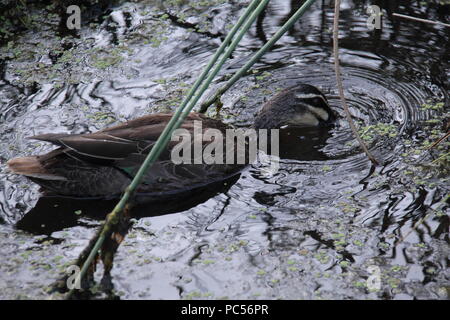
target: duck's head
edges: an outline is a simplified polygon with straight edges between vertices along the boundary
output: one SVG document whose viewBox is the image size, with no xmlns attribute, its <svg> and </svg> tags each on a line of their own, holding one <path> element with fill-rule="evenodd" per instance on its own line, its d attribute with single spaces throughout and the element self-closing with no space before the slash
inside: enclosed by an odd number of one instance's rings
<svg viewBox="0 0 450 320">
<path fill-rule="evenodd" d="M 284 90 L 280 92 L 264 104 L 262 108 L 256 116 L 254 126 L 258 129 L 265 129 L 280 128 L 286 126 L 304 127 L 325 126 L 330 125 L 336 120 L 336 116 L 330 107 L 324 94 L 314 86 L 305 84 L 300 84 Z"/>
</svg>

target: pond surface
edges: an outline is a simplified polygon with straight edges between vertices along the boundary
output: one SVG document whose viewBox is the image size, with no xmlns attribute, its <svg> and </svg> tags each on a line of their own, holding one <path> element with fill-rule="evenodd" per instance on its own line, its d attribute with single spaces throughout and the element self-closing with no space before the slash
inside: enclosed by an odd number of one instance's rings
<svg viewBox="0 0 450 320">
<path fill-rule="evenodd" d="M 341 14 L 340 51 L 345 92 L 352 113 L 370 149 L 381 165 L 375 168 L 360 149 L 349 128 L 336 90 L 332 53 L 333 2 L 317 1 L 309 11 L 252 70 L 222 97 L 223 107 L 219 115 L 226 121 L 238 127 L 251 125 L 254 114 L 267 99 L 281 89 L 303 81 L 321 88 L 340 117 L 335 127 L 329 132 L 291 139 L 301 156 L 281 159 L 279 172 L 269 178 L 256 166 L 248 168 L 230 188 L 187 210 L 163 215 L 149 205 L 144 216 L 136 221 L 117 253 L 112 273 L 115 296 L 125 299 L 448 299 L 450 294 L 448 182 L 448 141 L 431 151 L 423 150 L 443 135 L 442 125 L 449 116 L 450 60 L 449 31 L 446 27 L 393 18 L 393 12 L 440 21 L 450 21 L 450 5 L 443 2 L 377 1 L 383 12 L 381 30 L 370 31 L 367 27 L 367 1 L 343 1 Z M 0 116 L 0 299 L 49 298 L 48 288 L 76 258 L 93 235 L 100 221 L 85 212 L 96 207 L 71 201 L 70 206 L 52 204 L 50 209 L 32 211 L 41 195 L 36 184 L 6 171 L 5 162 L 12 157 L 48 152 L 50 145 L 25 138 L 36 134 L 62 132 L 75 133 L 95 131 L 115 123 L 153 112 L 173 110 L 217 48 L 225 32 L 243 11 L 243 1 L 204 1 L 200 4 L 177 1 L 143 1 L 138 3 L 124 2 L 104 12 L 102 18 L 83 25 L 78 38 L 55 36 L 50 22 L 19 36 L 1 49 Z M 298 9 L 297 1 L 273 1 L 243 41 L 210 90 L 210 95 Z M 45 20 L 44 9 L 37 9 Z M 216 116 L 212 107 L 208 114 Z"/>
</svg>

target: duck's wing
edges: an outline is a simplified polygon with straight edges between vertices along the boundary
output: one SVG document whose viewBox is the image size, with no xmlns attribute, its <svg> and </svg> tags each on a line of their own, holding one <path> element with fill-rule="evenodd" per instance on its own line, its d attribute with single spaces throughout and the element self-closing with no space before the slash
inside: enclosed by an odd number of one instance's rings
<svg viewBox="0 0 450 320">
<path fill-rule="evenodd" d="M 61 151 L 70 156 L 82 160 L 99 164 L 108 164 L 108 163 L 120 160 L 137 151 L 137 147 L 139 141 L 120 139 L 111 135 L 109 136 L 100 136 L 96 134 L 72 135 L 46 134 L 32 137 L 33 139 L 50 142 L 61 147 Z"/>
<path fill-rule="evenodd" d="M 146 156 L 171 118 L 171 114 L 155 114 L 134 120 L 90 134 L 71 135 L 67 134 L 50 134 L 35 136 L 34 139 L 50 142 L 61 147 L 44 155 L 23 159 L 13 159 L 8 164 L 17 173 L 26 175 L 42 186 L 46 191 L 64 195 L 81 197 L 100 196 L 110 196 L 122 193 L 131 180 L 139 169 Z M 143 178 L 143 182 L 139 187 L 138 193 L 157 196 L 171 194 L 190 190 L 224 180 L 239 173 L 246 166 L 242 165 L 212 164 L 189 164 L 189 161 L 178 164 L 174 163 L 170 157 L 172 148 L 179 141 L 173 141 Z M 202 131 L 212 128 L 225 132 L 227 126 L 220 121 L 211 119 L 199 114 L 191 114 L 180 127 L 193 134 L 196 119 L 201 122 Z M 195 143 L 193 138 L 190 143 Z"/>
<path fill-rule="evenodd" d="M 136 155 L 144 155 L 149 152 L 171 118 L 172 114 L 166 114 L 161 113 L 146 116 L 90 134 L 78 134 L 74 135 L 64 134 L 50 134 L 38 135 L 30 138 L 50 142 L 61 147 L 64 152 L 70 156 L 85 161 L 92 162 L 98 164 L 110 164 L 123 161 L 129 158 L 136 158 Z M 194 113 L 189 115 L 180 128 L 192 131 L 194 127 L 194 121 L 202 121 L 207 123 L 204 129 L 210 127 L 223 129 L 227 128 L 220 121 L 207 118 L 199 114 Z M 164 152 L 159 159 L 165 159 L 169 156 L 168 152 Z M 170 150 L 176 142 L 170 142 L 168 149 Z"/>
</svg>

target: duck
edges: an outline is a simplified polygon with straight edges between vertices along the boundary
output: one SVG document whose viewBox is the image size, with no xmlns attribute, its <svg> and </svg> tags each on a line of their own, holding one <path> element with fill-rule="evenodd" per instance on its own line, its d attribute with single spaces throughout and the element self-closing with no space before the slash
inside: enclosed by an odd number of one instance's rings
<svg viewBox="0 0 450 320">
<path fill-rule="evenodd" d="M 97 198 L 108 199 L 119 197 L 130 183 L 147 155 L 171 118 L 173 113 L 154 113 L 95 132 L 78 134 L 54 133 L 37 135 L 29 138 L 51 143 L 58 148 L 42 155 L 20 157 L 9 160 L 6 165 L 12 173 L 24 176 L 40 186 L 42 194 L 82 198 Z M 246 164 L 214 164 L 174 163 L 171 159 L 171 152 L 176 145 L 177 141 L 170 141 L 157 160 L 144 177 L 143 181 L 135 192 L 154 198 L 163 195 L 170 196 L 193 191 L 230 178 L 240 174 Z M 330 107 L 324 94 L 317 88 L 308 84 L 298 84 L 281 91 L 265 102 L 255 116 L 252 129 L 277 129 L 289 126 L 300 127 L 308 127 L 331 126 L 336 119 L 336 115 Z M 192 112 L 186 118 L 180 128 L 194 135 L 194 126 L 196 121 L 201 121 L 203 133 L 208 129 L 216 129 L 223 133 L 232 127 L 217 119 L 210 118 L 200 113 Z"/>
</svg>

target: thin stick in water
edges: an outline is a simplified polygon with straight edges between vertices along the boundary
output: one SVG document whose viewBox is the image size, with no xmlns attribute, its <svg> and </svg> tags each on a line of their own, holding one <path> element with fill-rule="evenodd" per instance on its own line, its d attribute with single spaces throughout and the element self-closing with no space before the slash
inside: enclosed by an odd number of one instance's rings
<svg viewBox="0 0 450 320">
<path fill-rule="evenodd" d="M 351 129 L 363 150 L 374 165 L 379 165 L 378 161 L 374 158 L 361 138 L 354 123 L 348 107 L 348 105 L 344 93 L 341 75 L 339 59 L 339 45 L 338 40 L 339 26 L 340 0 L 335 0 L 334 24 L 333 31 L 333 48 L 337 86 L 339 91 L 339 95 L 344 108 L 345 113 Z"/>
<path fill-rule="evenodd" d="M 450 27 L 450 24 L 447 24 L 442 22 L 429 20 L 415 17 L 405 15 L 396 13 L 393 13 L 393 16 L 411 20 L 420 22 L 432 24 L 439 25 L 447 27 Z"/>
</svg>

